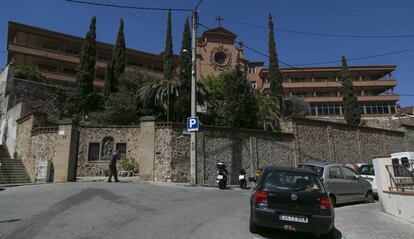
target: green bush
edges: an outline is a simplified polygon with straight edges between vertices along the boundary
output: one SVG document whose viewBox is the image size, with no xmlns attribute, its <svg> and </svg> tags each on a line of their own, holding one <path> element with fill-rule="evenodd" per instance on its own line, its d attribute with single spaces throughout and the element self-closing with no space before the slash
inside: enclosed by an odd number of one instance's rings
<svg viewBox="0 0 414 239">
<path fill-rule="evenodd" d="M 135 171 L 136 169 L 135 164 L 135 160 L 131 158 L 124 158 L 119 161 L 119 163 L 121 167 L 124 171 Z"/>
<path fill-rule="evenodd" d="M 40 73 L 35 67 L 23 65 L 19 65 L 15 67 L 15 72 L 14 76 L 17 78 L 22 79 L 35 81 L 40 82 L 44 82 L 48 79 Z"/>
</svg>

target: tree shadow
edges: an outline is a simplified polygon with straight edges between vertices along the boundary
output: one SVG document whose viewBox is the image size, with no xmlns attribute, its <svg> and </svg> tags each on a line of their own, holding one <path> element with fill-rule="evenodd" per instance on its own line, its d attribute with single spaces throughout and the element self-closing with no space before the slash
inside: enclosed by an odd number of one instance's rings
<svg viewBox="0 0 414 239">
<path fill-rule="evenodd" d="M 333 236 L 331 237 L 319 237 L 310 233 L 296 232 L 279 230 L 267 228 L 263 228 L 258 234 L 264 238 L 269 239 L 301 239 L 305 238 L 310 239 L 324 238 L 328 239 L 341 239 L 342 237 L 342 233 L 336 228 L 334 228 Z"/>
</svg>

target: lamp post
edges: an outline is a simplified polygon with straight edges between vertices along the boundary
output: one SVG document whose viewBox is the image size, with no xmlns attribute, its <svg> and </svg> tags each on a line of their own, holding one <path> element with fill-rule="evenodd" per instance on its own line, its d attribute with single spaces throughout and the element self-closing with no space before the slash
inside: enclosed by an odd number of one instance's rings
<svg viewBox="0 0 414 239">
<path fill-rule="evenodd" d="M 196 9 L 192 11 L 192 40 L 191 44 L 192 56 L 192 61 L 191 94 L 191 117 L 197 117 L 196 100 L 196 41 L 197 19 L 197 14 Z M 197 184 L 197 131 L 191 132 L 190 145 L 190 166 L 191 184 Z"/>
</svg>

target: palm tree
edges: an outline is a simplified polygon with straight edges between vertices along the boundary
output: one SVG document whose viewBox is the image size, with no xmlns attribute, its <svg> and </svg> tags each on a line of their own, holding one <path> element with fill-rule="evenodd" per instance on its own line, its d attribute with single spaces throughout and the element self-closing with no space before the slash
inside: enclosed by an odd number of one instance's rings
<svg viewBox="0 0 414 239">
<path fill-rule="evenodd" d="M 254 95 L 255 95 L 258 111 L 258 117 L 260 121 L 261 121 L 263 125 L 263 129 L 265 130 L 269 129 L 273 131 L 277 131 L 277 123 L 280 118 L 281 114 L 281 110 L 280 105 L 277 101 L 277 99 L 273 97 L 271 97 L 267 94 L 262 92 L 256 91 Z"/>
<path fill-rule="evenodd" d="M 154 104 L 163 108 L 166 110 L 169 102 L 174 101 L 178 98 L 183 96 L 181 95 L 186 92 L 183 91 L 183 83 L 179 78 L 175 77 L 172 80 L 168 80 L 161 78 L 149 78 L 145 80 L 139 89 L 137 93 L 139 98 L 146 104 Z M 204 101 L 206 97 L 206 91 L 203 83 L 197 81 L 197 104 L 203 105 Z M 172 113 L 173 118 L 170 120 L 175 121 L 180 120 L 178 114 Z"/>
</svg>

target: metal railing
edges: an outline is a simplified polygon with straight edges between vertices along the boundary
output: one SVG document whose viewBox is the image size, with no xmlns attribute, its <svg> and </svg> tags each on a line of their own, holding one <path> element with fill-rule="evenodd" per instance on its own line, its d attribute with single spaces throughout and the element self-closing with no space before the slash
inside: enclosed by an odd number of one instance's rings
<svg viewBox="0 0 414 239">
<path fill-rule="evenodd" d="M 385 166 L 387 170 L 389 176 L 390 184 L 389 190 L 391 191 L 404 192 L 414 192 L 414 160 L 409 160 L 411 161 L 406 161 L 401 163 L 401 160 L 397 163 L 393 163 L 392 165 L 387 165 Z"/>
</svg>

